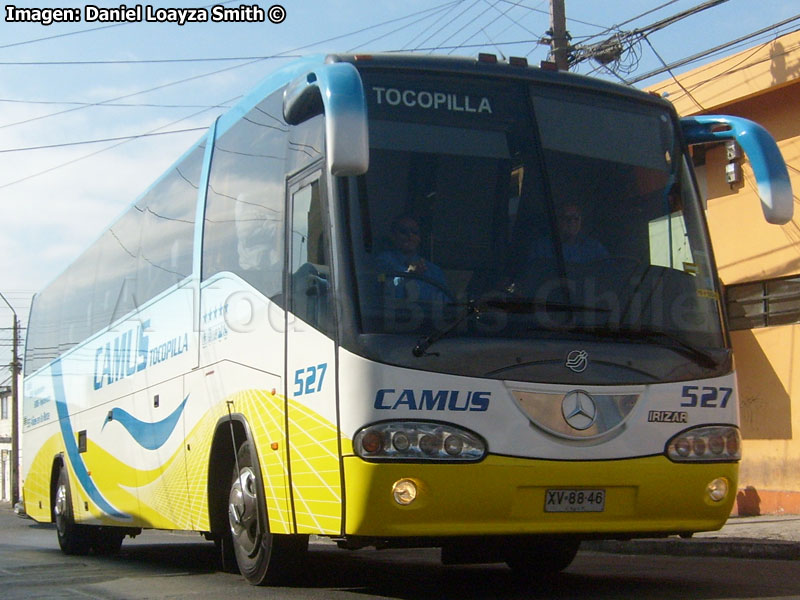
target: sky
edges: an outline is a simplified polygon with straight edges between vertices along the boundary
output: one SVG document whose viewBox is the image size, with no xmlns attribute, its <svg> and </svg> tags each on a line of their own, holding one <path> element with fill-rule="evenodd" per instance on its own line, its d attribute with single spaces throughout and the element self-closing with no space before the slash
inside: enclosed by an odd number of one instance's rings
<svg viewBox="0 0 800 600">
<path fill-rule="evenodd" d="M 266 75 L 296 57 L 314 53 L 400 51 L 433 54 L 524 56 L 534 65 L 547 58 L 548 46 L 543 42 L 549 28 L 549 0 L 280 0 L 276 2 L 221 1 L 225 7 L 261 7 L 265 16 L 264 22 L 148 22 L 145 9 L 205 9 L 211 17 L 210 0 L 171 0 L 142 6 L 142 21 L 119 22 L 87 21 L 92 6 L 119 8 L 121 2 L 19 1 L 12 4 L 19 9 L 77 8 L 81 21 L 49 24 L 20 22 L 4 1 L 0 25 L 0 290 L 26 327 L 31 296 L 51 281 L 202 134 L 202 130 Z M 572 71 L 619 82 L 638 78 L 662 67 L 794 18 L 788 23 L 673 71 L 675 75 L 730 53 L 760 44 L 800 28 L 800 6 L 796 0 L 726 0 L 652 32 L 650 25 L 710 2 L 699 0 L 566 0 L 567 28 L 580 61 Z M 620 34 L 626 48 L 618 61 L 605 67 L 588 58 L 589 47 Z M 0 384 L 9 376 L 11 309 L 0 300 Z M 667 72 L 634 83 L 639 88 L 671 77 Z"/>
</svg>

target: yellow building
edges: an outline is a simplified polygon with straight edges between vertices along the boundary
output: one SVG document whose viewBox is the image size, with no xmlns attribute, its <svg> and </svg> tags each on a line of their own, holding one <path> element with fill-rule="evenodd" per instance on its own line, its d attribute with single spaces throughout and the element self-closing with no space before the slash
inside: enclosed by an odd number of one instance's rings
<svg viewBox="0 0 800 600">
<path fill-rule="evenodd" d="M 695 149 L 694 156 L 700 185 L 706 197 L 708 221 L 720 276 L 725 288 L 739 387 L 743 448 L 737 509 L 739 514 L 800 513 L 800 212 L 797 201 L 800 194 L 800 31 L 725 58 L 652 87 L 648 90 L 669 98 L 682 116 L 705 114 L 729 114 L 747 118 L 762 124 L 776 139 L 786 161 L 792 181 L 795 203 L 794 221 L 782 226 L 768 225 L 762 216 L 754 179 L 746 160 L 730 157 L 724 144 Z M 731 177 L 739 181 L 727 182 L 726 167 L 731 162 Z"/>
</svg>

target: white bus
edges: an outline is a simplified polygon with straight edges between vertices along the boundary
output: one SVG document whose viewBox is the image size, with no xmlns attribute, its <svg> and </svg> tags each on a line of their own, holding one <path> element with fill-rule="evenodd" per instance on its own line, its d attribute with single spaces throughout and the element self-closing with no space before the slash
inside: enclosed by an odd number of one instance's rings
<svg viewBox="0 0 800 600">
<path fill-rule="evenodd" d="M 514 569 L 543 573 L 568 566 L 582 539 L 684 534 L 721 527 L 732 509 L 740 457 L 736 385 L 715 267 L 687 144 L 738 140 L 750 155 L 768 221 L 784 223 L 793 215 L 787 171 L 772 138 L 754 123 L 723 116 L 679 120 L 669 102 L 595 79 L 527 67 L 524 60 L 338 55 L 301 60 L 277 72 L 228 112 L 33 301 L 24 362 L 24 506 L 34 520 L 56 523 L 61 549 L 70 554 L 115 552 L 125 537 L 147 528 L 200 531 L 220 547 L 223 564 L 255 584 L 269 583 L 301 568 L 309 534 L 329 536 L 343 547 L 441 546 L 446 563 L 506 561 Z"/>
</svg>

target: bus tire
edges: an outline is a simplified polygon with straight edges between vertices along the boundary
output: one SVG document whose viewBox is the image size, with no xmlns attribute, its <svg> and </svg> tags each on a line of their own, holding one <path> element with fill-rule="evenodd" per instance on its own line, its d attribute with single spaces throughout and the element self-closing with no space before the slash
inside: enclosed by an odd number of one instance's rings
<svg viewBox="0 0 800 600">
<path fill-rule="evenodd" d="M 568 567 L 574 559 L 580 546 L 580 540 L 575 538 L 518 539 L 507 549 L 506 563 L 517 575 L 527 578 L 538 578 L 545 577 L 559 573 Z"/>
<path fill-rule="evenodd" d="M 87 555 L 90 549 L 90 532 L 87 526 L 76 524 L 74 517 L 70 486 L 66 469 L 63 465 L 59 471 L 53 502 L 52 510 L 55 523 L 59 546 L 64 553 L 70 555 Z"/>
<path fill-rule="evenodd" d="M 269 530 L 266 509 L 260 487 L 260 469 L 257 458 L 249 441 L 240 446 L 233 470 L 228 498 L 228 516 L 231 540 L 231 547 L 241 574 L 251 585 L 270 585 L 292 579 L 302 563 L 308 545 L 308 536 L 272 534 Z"/>
</svg>

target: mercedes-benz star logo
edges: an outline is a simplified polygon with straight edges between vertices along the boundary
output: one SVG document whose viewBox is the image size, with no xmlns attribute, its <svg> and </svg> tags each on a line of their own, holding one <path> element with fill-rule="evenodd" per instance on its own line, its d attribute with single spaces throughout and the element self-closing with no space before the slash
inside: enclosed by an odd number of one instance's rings
<svg viewBox="0 0 800 600">
<path fill-rule="evenodd" d="M 569 353 L 566 360 L 565 366 L 576 373 L 581 373 L 588 367 L 588 352 L 584 350 L 574 350 Z"/>
<path fill-rule="evenodd" d="M 596 404 L 590 395 L 583 391 L 578 390 L 567 393 L 562 402 L 562 414 L 566 422 L 574 429 L 581 431 L 588 429 L 594 424 L 597 412 Z"/>
</svg>

